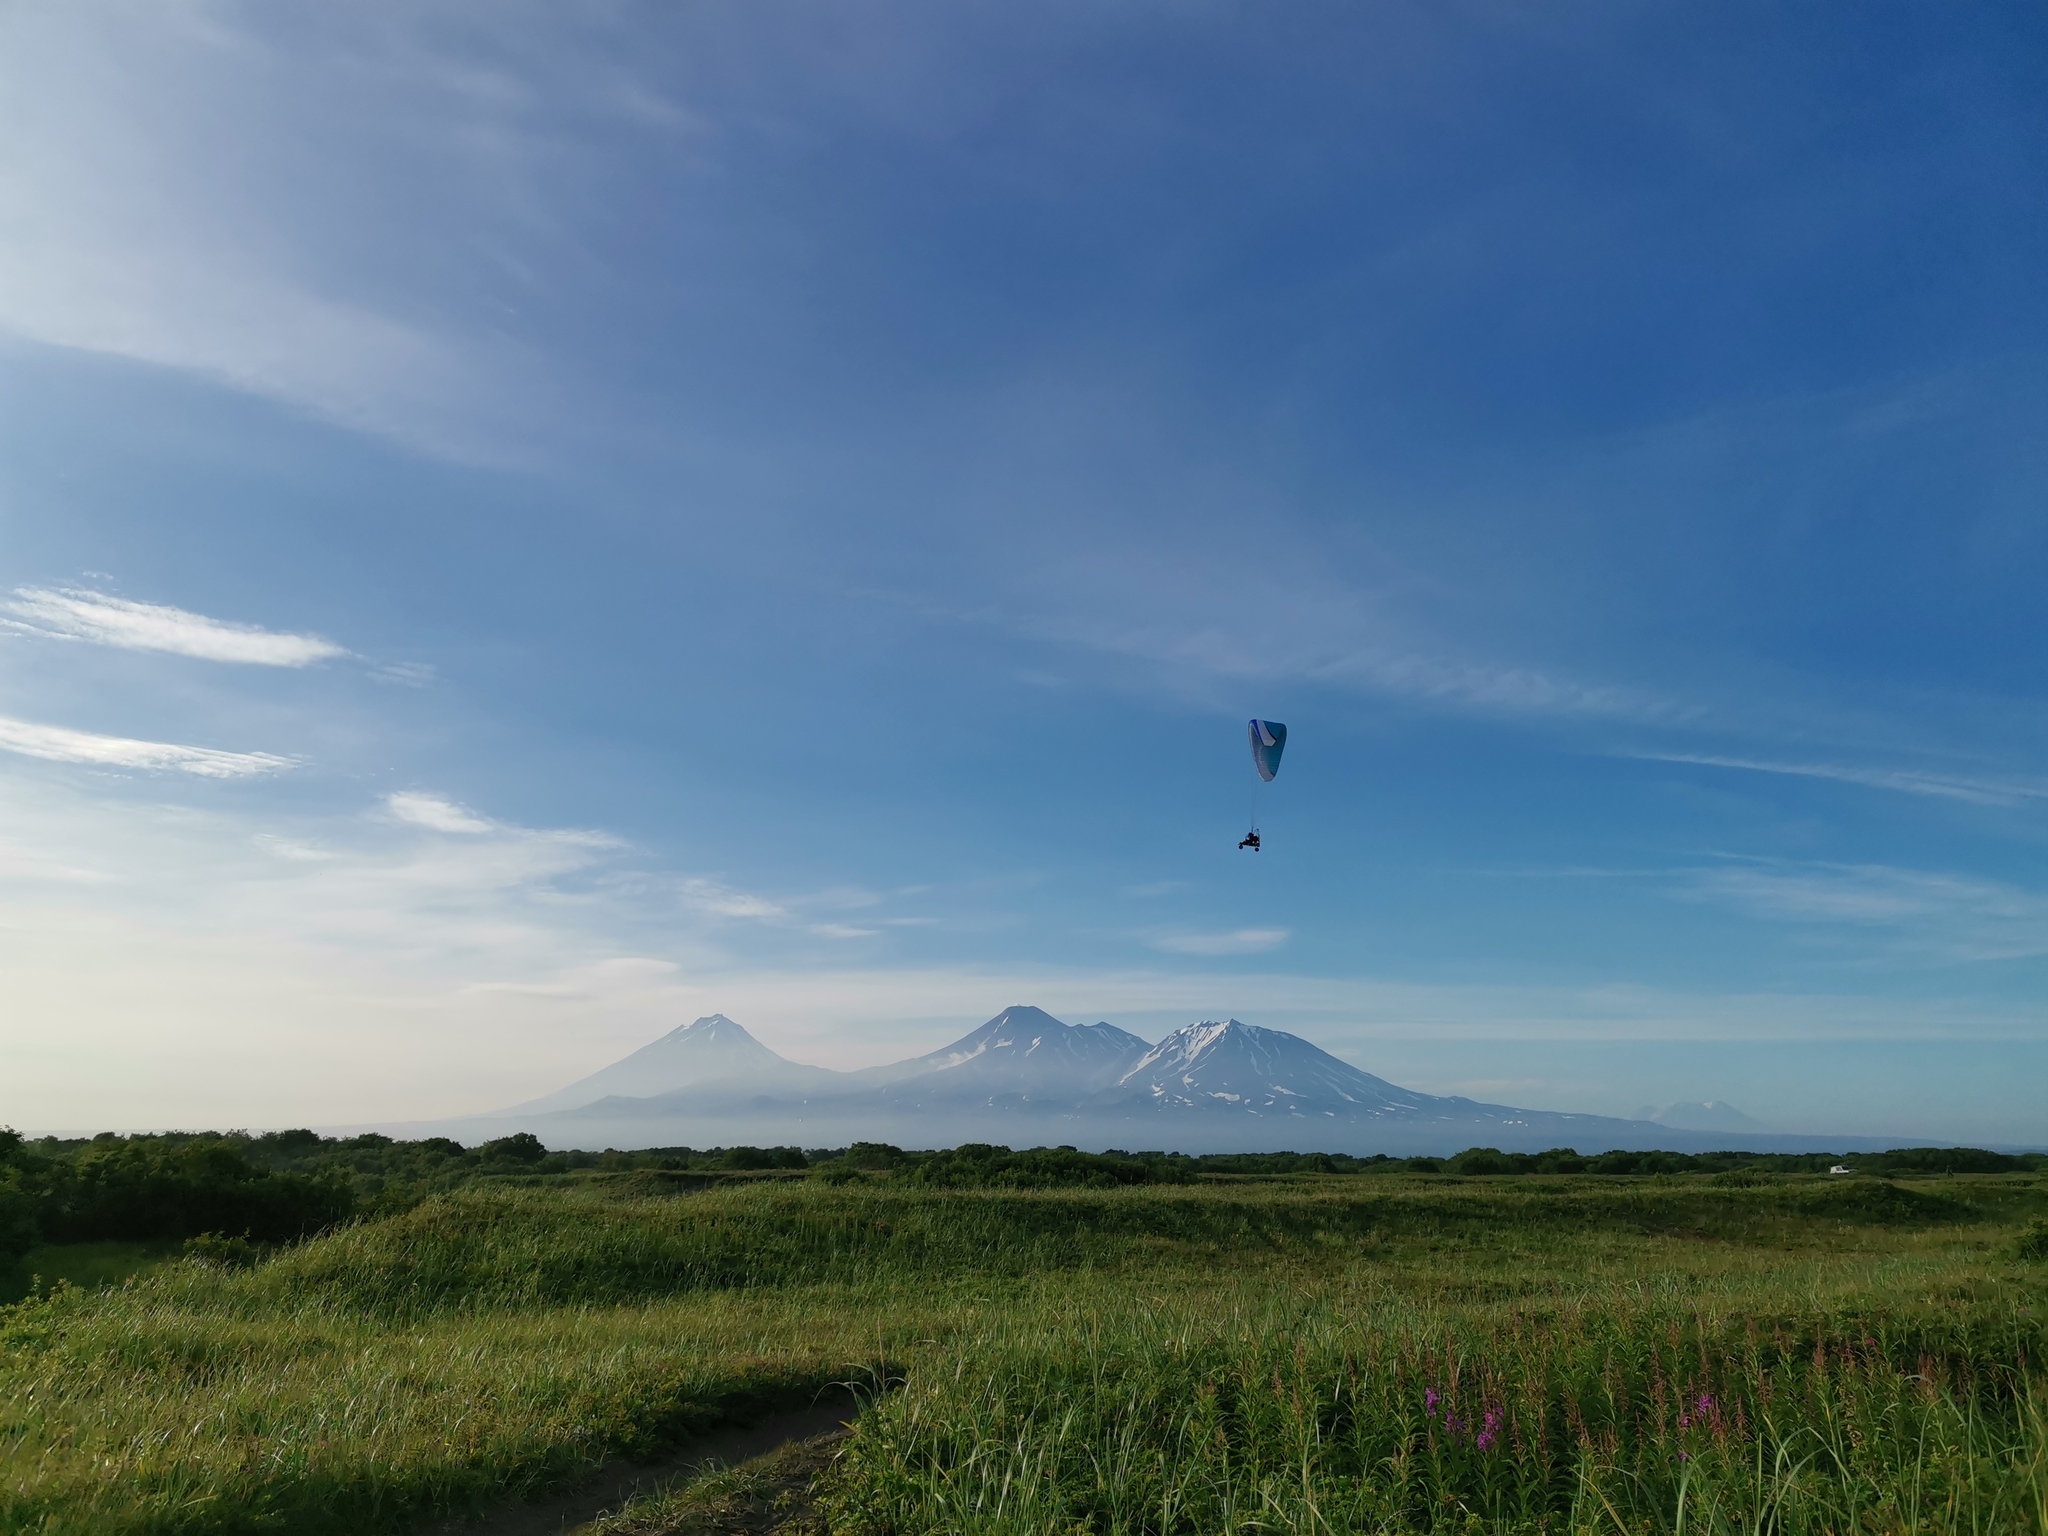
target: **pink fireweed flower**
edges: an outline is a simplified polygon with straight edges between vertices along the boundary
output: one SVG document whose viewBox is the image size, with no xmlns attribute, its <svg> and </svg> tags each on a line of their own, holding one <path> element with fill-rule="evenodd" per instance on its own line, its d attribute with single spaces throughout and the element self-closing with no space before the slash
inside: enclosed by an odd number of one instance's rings
<svg viewBox="0 0 2048 1536">
<path fill-rule="evenodd" d="M 1485 1413 L 1482 1429 L 1476 1438 L 1476 1446 L 1482 1450 L 1490 1450 L 1498 1443 L 1498 1430 L 1502 1416 L 1500 1410 L 1492 1409 Z"/>
<path fill-rule="evenodd" d="M 1426 1415 L 1433 1418 L 1440 1399 L 1437 1391 L 1432 1387 L 1426 1389 L 1425 1395 Z"/>
</svg>

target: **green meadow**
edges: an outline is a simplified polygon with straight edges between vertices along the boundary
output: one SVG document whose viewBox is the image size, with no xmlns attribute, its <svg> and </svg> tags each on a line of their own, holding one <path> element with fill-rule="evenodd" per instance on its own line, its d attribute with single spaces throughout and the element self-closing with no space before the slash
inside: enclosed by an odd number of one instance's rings
<svg viewBox="0 0 2048 1536">
<path fill-rule="evenodd" d="M 710 1172 L 648 1166 L 483 1177 L 414 1194 L 298 1242 L 137 1246 L 0 1309 L 0 1528 L 10 1532 L 404 1532 L 576 1487 L 608 1460 L 658 1458 L 701 1432 L 803 1402 L 829 1383 L 854 1382 L 870 1399 L 851 1436 L 791 1471 L 717 1473 L 638 1501 L 602 1524 L 615 1533 L 777 1529 L 840 1533 L 1887 1532 L 2048 1533 L 2048 1187 L 2041 1172 L 1826 1175 L 1748 1170 L 1643 1175 L 1188 1171 L 1096 1177 L 1087 1158 L 970 1178 L 960 1166 L 839 1157 L 805 1168 Z M 28 1256 L 57 1261 L 89 1245 L 44 1244 Z M 780 1502 L 743 1499 L 751 1475 Z"/>
</svg>

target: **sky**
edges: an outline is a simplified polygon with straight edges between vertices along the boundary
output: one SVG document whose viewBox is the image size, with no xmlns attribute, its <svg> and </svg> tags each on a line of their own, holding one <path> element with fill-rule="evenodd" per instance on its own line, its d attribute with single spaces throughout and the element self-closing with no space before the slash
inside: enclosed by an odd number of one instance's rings
<svg viewBox="0 0 2048 1536">
<path fill-rule="evenodd" d="M 1781 1130 L 2048 1145 L 2048 653 L 2040 643 L 2048 545 L 2048 17 L 2029 7 L 1850 7 L 918 0 L 377 0 L 312 10 L 219 0 L 27 0 L 0 10 L 0 1121 L 29 1131 L 342 1124 L 475 1113 L 538 1095 L 714 1010 L 794 1059 L 855 1067 L 929 1050 L 1015 1002 L 1156 1037 L 1204 1016 L 1290 1029 L 1405 1087 L 1605 1115 L 1718 1098 Z M 1244 738 L 1251 715 L 1291 728 L 1280 778 L 1258 788 Z"/>
</svg>

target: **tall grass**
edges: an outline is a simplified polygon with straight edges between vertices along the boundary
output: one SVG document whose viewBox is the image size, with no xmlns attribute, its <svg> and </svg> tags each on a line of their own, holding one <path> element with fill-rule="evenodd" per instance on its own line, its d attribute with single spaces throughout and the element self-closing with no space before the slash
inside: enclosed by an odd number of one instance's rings
<svg viewBox="0 0 2048 1536">
<path fill-rule="evenodd" d="M 1475 1318 L 1380 1293 L 1334 1291 L 1219 1312 L 1207 1297 L 1107 1310 L 1062 1340 L 1044 1312 L 1008 1317 L 915 1371 L 906 1389 L 864 1419 L 833 1495 L 834 1529 L 850 1536 L 968 1533 L 1464 1532 L 2040 1532 L 2048 1529 L 2048 1441 L 2038 1378 L 2039 1319 L 2014 1315 L 2002 1331 L 1936 1313 L 1886 1319 L 1829 1313 L 1761 1328 L 1735 1314 L 1702 1312 L 1625 1292 L 1548 1311 Z"/>
<path fill-rule="evenodd" d="M 2043 1205 L 2038 1183 L 1722 1189 L 1696 1181 L 1460 1183 L 1389 1179 L 1092 1192 L 965 1192 L 800 1184 L 660 1196 L 630 1182 L 585 1191 L 468 1191 L 304 1245 L 248 1271 L 179 1262 L 114 1292 L 71 1291 L 0 1312 L 0 1530 L 34 1532 L 391 1532 L 576 1481 L 608 1456 L 650 1453 L 690 1431 L 834 1380 L 903 1378 L 863 1424 L 834 1495 L 846 1531 L 1353 1529 L 1671 1529 L 1682 1499 L 1688 1530 L 1971 1529 L 2031 1530 L 2021 1493 L 2041 1486 L 2039 1267 L 2013 1261 L 2016 1231 Z M 1826 1525 L 1842 1511 L 1897 1511 L 1893 1524 Z"/>
</svg>

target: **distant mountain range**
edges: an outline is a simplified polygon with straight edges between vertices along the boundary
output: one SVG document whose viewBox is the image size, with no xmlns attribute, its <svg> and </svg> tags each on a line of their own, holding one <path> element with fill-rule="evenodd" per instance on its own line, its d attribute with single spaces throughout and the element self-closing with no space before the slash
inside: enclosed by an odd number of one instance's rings
<svg viewBox="0 0 2048 1536">
<path fill-rule="evenodd" d="M 788 1061 L 721 1013 L 684 1025 L 610 1066 L 540 1099 L 444 1128 L 471 1140 L 528 1129 L 552 1147 L 770 1145 L 837 1146 L 864 1139 L 924 1148 L 972 1142 L 1187 1151 L 1296 1150 L 1421 1155 L 1490 1144 L 1504 1150 L 1729 1147 L 1813 1149 L 1877 1145 L 1863 1139 L 1772 1135 L 1724 1104 L 1680 1105 L 1627 1119 L 1525 1109 L 1407 1090 L 1340 1060 L 1297 1035 L 1229 1020 L 1191 1023 L 1154 1045 L 1106 1023 L 1070 1025 L 1033 1006 L 1018 1004 L 941 1050 L 886 1066 L 845 1073 Z"/>
</svg>

